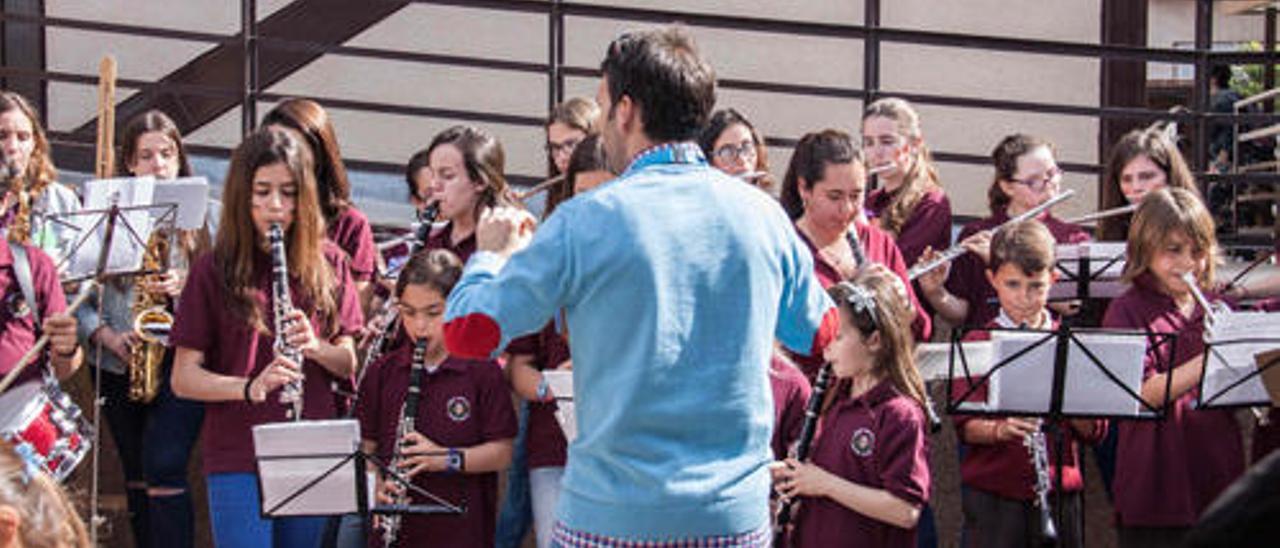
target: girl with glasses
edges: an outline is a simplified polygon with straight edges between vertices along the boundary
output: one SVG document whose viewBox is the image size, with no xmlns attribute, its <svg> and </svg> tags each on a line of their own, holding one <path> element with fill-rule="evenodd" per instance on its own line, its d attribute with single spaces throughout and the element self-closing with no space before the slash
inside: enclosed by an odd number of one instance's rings
<svg viewBox="0 0 1280 548">
<path fill-rule="evenodd" d="M 1045 139 L 1027 134 L 1013 134 L 1004 138 L 991 153 L 996 174 L 988 190 L 989 217 L 966 225 L 957 238 L 973 251 L 958 258 L 950 265 L 937 268 L 918 278 L 924 297 L 943 318 L 953 325 L 985 325 L 999 314 L 995 291 L 985 275 L 991 229 L 1013 217 L 1036 207 L 1060 192 L 1062 173 L 1056 162 L 1054 145 Z M 1061 221 L 1048 210 L 1037 217 L 1049 230 L 1058 244 L 1080 243 L 1089 240 L 1089 235 L 1082 227 Z M 936 257 L 938 250 L 928 248 L 921 259 L 926 261 Z"/>
<path fill-rule="evenodd" d="M 723 109 L 713 113 L 708 123 L 698 137 L 699 145 L 713 166 L 728 174 L 745 179 L 766 191 L 772 191 L 775 183 L 769 173 L 767 148 L 761 135 L 745 116 L 734 109 Z"/>
</svg>

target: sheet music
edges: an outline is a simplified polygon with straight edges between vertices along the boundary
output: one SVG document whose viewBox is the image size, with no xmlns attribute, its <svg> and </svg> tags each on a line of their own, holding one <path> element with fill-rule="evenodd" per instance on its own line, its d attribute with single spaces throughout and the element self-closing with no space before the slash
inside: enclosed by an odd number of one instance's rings
<svg viewBox="0 0 1280 548">
<path fill-rule="evenodd" d="M 1127 387 L 1136 394 L 1140 394 L 1146 345 L 1145 337 L 1096 333 L 1079 333 L 1068 346 L 1066 374 L 1064 381 L 1062 412 L 1069 415 L 1137 416 L 1142 410 L 1141 403 L 1121 387 Z M 993 331 L 991 357 L 989 367 L 1025 350 L 1023 354 L 990 374 L 985 405 L 973 405 L 966 401 L 962 407 L 992 411 L 1039 414 L 1049 413 L 1052 401 L 1054 366 L 1056 358 L 1056 339 L 1043 340 L 1048 333 L 1033 332 Z M 1113 381 L 1081 348 L 1082 343 L 1108 371 L 1119 379 L 1120 385 Z"/>
<path fill-rule="evenodd" d="M 271 423 L 254 426 L 252 434 L 260 479 L 262 512 L 266 512 L 327 471 L 348 455 L 359 449 L 360 431 L 358 421 L 351 419 Z M 275 512 L 273 516 L 312 515 L 333 515 L 356 512 L 355 471 L 356 464 L 351 461 Z"/>
<path fill-rule="evenodd" d="M 1062 274 L 1062 279 L 1050 288 L 1049 299 L 1069 299 L 1077 296 L 1077 282 L 1070 280 L 1069 276 L 1077 276 L 1081 258 L 1086 257 L 1090 260 L 1091 278 L 1089 298 L 1115 298 L 1124 292 L 1125 286 L 1120 280 L 1125 264 L 1126 242 L 1084 242 L 1079 244 L 1060 244 L 1056 249 L 1058 271 Z"/>
<path fill-rule="evenodd" d="M 576 437 L 577 431 L 573 397 L 573 379 L 571 370 L 545 370 L 542 375 L 547 382 L 551 392 L 557 399 L 557 408 L 555 416 L 568 442 L 572 443 Z"/>
<path fill-rule="evenodd" d="M 1270 398 L 1259 376 L 1255 375 L 1234 388 L 1228 388 L 1234 383 L 1257 371 L 1255 355 L 1280 348 L 1280 313 L 1231 311 L 1216 313 L 1215 321 L 1206 332 L 1210 348 L 1206 355 L 1205 371 L 1201 389 L 1201 399 L 1212 406 L 1270 404 Z M 1250 339 L 1265 339 L 1265 342 L 1242 342 Z"/>
<path fill-rule="evenodd" d="M 176 223 L 176 228 L 188 230 L 201 228 L 204 223 L 208 207 L 208 191 L 209 185 L 206 177 L 187 177 L 161 183 L 155 185 L 153 204 L 174 204 L 178 205 Z M 153 217 L 163 214 L 166 210 L 162 208 L 155 208 L 153 212 Z"/>
<path fill-rule="evenodd" d="M 941 343 L 922 343 L 917 346 L 916 353 L 916 364 L 923 381 L 947 380 L 949 373 L 952 343 L 943 342 Z M 960 364 L 960 352 L 962 352 L 970 374 L 974 376 L 985 374 L 993 363 L 991 359 L 992 345 L 990 341 L 961 342 L 961 350 L 957 351 L 956 358 L 957 362 L 955 375 L 959 377 L 964 375 L 964 370 Z"/>
<path fill-rule="evenodd" d="M 106 273 L 120 273 L 134 271 L 140 267 L 146 240 L 152 230 L 152 225 L 149 212 L 145 210 L 123 212 L 114 231 L 106 269 Z M 123 207 L 151 204 L 155 185 L 154 177 L 146 177 L 93 180 L 84 183 L 84 210 L 106 210 L 114 204 Z M 105 213 L 87 213 L 81 212 L 64 216 L 64 220 L 72 223 L 80 228 L 80 237 L 84 239 L 72 258 L 68 274 L 72 277 L 83 277 L 92 275 L 96 272 L 107 225 Z"/>
</svg>

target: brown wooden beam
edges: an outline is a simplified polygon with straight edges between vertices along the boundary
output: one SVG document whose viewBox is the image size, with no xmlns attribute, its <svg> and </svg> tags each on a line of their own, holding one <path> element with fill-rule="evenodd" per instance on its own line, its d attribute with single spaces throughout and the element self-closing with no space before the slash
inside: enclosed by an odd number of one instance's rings
<svg viewBox="0 0 1280 548">
<path fill-rule="evenodd" d="M 296 48 L 269 48 L 264 41 L 249 49 L 257 52 L 257 87 L 251 87 L 246 77 L 246 65 L 250 60 L 246 53 L 244 33 L 239 33 L 230 40 L 213 48 L 158 80 L 156 86 L 145 88 L 116 106 L 116 118 L 121 124 L 150 109 L 160 109 L 173 118 L 184 134 L 192 132 L 241 104 L 243 99 L 232 95 L 220 96 L 187 94 L 157 90 L 164 84 L 188 84 L 246 90 L 252 97 L 282 80 L 321 56 L 321 51 Z M 256 38 L 272 38 L 325 45 L 341 44 L 408 5 L 407 1 L 296 0 L 256 24 Z M 58 165 L 74 169 L 87 169 L 92 164 L 92 152 L 79 147 L 58 147 L 54 154 Z M 92 141 L 96 132 L 96 121 L 89 120 L 71 132 L 74 139 Z"/>
<path fill-rule="evenodd" d="M 1103 58 L 1101 70 L 1101 107 L 1143 107 L 1146 103 L 1146 65 L 1144 61 Z M 1148 0 L 1101 1 L 1101 40 L 1104 45 L 1122 45 L 1147 47 Z M 1119 118 L 1103 118 L 1098 145 L 1100 163 L 1105 164 L 1111 146 L 1128 131 L 1146 124 L 1142 120 Z M 1118 190 L 1103 185 L 1099 193 L 1100 207 L 1124 202 Z"/>
</svg>

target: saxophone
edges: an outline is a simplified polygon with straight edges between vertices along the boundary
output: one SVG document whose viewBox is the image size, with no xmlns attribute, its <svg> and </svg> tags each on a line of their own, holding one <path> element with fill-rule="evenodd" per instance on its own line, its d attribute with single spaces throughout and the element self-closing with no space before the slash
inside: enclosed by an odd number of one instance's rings
<svg viewBox="0 0 1280 548">
<path fill-rule="evenodd" d="M 389 467 L 396 475 L 400 474 L 404 457 L 401 451 L 401 445 L 407 434 L 416 431 L 417 410 L 421 393 L 421 381 L 425 367 L 426 339 L 420 339 L 416 342 L 412 360 L 408 390 L 403 405 L 400 420 L 398 424 L 396 440 L 392 452 L 392 460 Z M 393 513 L 382 516 L 382 536 L 384 548 L 390 548 L 395 544 L 401 527 L 402 515 Z M 410 503 L 409 488 L 406 484 L 405 489 L 399 490 L 393 501 L 393 507 L 404 507 Z"/>
<path fill-rule="evenodd" d="M 144 290 L 142 282 L 153 276 L 138 276 L 135 283 L 131 315 L 134 319 L 132 328 L 140 342 L 131 347 L 130 359 L 127 365 L 129 381 L 128 393 L 130 400 L 149 404 L 158 394 L 162 372 L 162 367 L 169 335 L 174 322 L 173 316 L 167 309 L 170 299 L 166 296 L 158 296 Z M 168 268 L 169 241 L 163 230 L 156 230 L 150 235 L 143 256 L 142 268 L 147 271 L 164 271 Z"/>
<path fill-rule="evenodd" d="M 283 230 L 279 223 L 271 223 L 268 234 L 272 263 L 272 295 L 275 337 L 274 348 L 277 353 L 302 366 L 303 362 L 302 354 L 286 342 L 285 335 L 287 324 L 285 317 L 294 310 L 290 295 L 287 256 Z M 297 380 L 284 385 L 280 397 L 281 403 L 288 404 L 287 415 L 290 420 L 301 420 L 303 409 L 303 380 Z"/>
</svg>

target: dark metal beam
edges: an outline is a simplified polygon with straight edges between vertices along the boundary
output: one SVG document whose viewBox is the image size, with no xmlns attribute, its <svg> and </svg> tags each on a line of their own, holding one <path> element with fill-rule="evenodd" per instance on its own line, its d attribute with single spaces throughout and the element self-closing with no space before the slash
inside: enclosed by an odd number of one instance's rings
<svg viewBox="0 0 1280 548">
<path fill-rule="evenodd" d="M 39 71 L 45 67 L 45 27 L 33 23 L 11 20 L 7 18 L 0 24 L 0 66 Z M 0 88 L 18 93 L 30 100 L 43 118 L 47 119 L 46 98 L 47 82 L 38 80 L 3 77 L 0 81 Z M 44 2 L 40 0 L 3 0 L 3 13 L 38 18 L 44 14 Z"/>
<path fill-rule="evenodd" d="M 1104 58 L 1101 65 L 1100 84 L 1101 108 L 1141 108 L 1146 106 L 1146 62 L 1138 60 L 1113 58 Z M 1148 0 L 1101 1 L 1101 43 L 1106 46 L 1147 47 Z M 1102 120 L 1098 151 L 1099 163 L 1104 164 L 1111 146 L 1125 133 L 1144 124 L 1140 119 L 1106 118 Z M 1118 190 L 1102 185 L 1099 194 L 1099 208 L 1122 203 L 1123 199 Z"/>
</svg>

